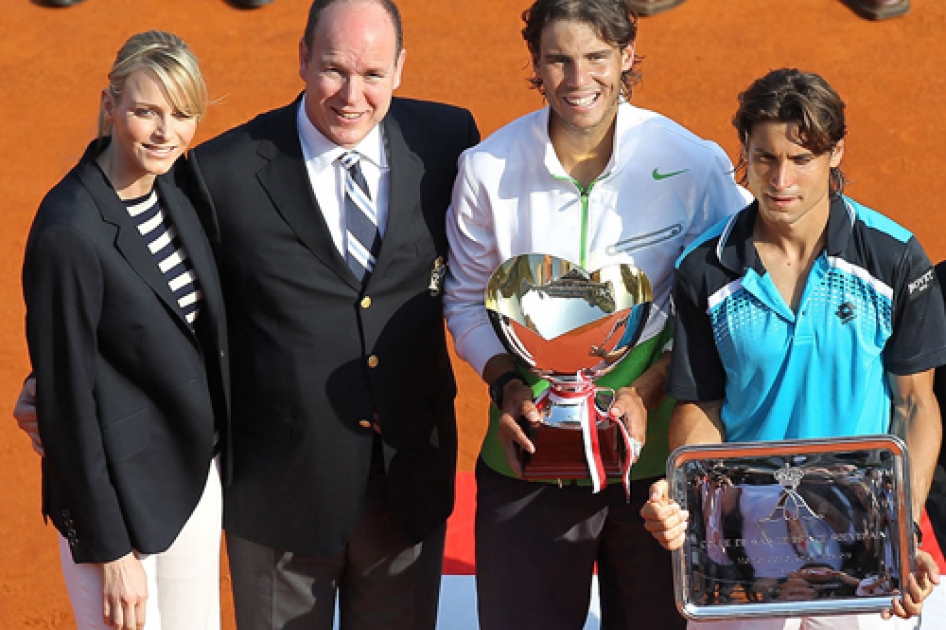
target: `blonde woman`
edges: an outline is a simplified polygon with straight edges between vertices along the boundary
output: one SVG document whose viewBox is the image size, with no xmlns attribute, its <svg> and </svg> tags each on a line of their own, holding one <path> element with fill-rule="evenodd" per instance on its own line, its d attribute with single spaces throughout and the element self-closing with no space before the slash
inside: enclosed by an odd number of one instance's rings
<svg viewBox="0 0 946 630">
<path fill-rule="evenodd" d="M 62 567 L 79 630 L 105 627 L 196 630 L 219 628 L 219 550 L 221 515 L 221 481 L 214 457 L 227 430 L 228 380 L 223 302 L 211 251 L 192 206 L 173 180 L 175 165 L 192 139 L 205 107 L 206 89 L 195 57 L 176 35 L 153 31 L 132 36 L 118 53 L 101 100 L 101 133 L 76 165 L 43 199 L 29 235 L 23 273 L 29 349 L 37 384 L 37 413 L 43 449 L 43 511 L 59 530 Z"/>
</svg>

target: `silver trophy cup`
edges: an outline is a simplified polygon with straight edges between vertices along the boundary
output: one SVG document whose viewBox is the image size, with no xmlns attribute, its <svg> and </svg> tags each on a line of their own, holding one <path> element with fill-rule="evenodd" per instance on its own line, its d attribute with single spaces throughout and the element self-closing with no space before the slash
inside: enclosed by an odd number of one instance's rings
<svg viewBox="0 0 946 630">
<path fill-rule="evenodd" d="M 640 443 L 630 438 L 622 422 L 612 420 L 608 413 L 615 391 L 595 386 L 594 380 L 612 370 L 634 347 L 648 318 L 652 298 L 649 280 L 641 270 L 629 264 L 614 265 L 590 272 L 566 260 L 549 255 L 527 254 L 508 259 L 490 276 L 484 301 L 495 331 L 510 354 L 524 367 L 550 384 L 535 402 L 543 418 L 541 427 L 528 429 L 537 451 L 532 455 L 521 453 L 525 479 L 559 479 L 590 478 L 596 491 L 605 485 L 608 477 L 628 478 L 630 466 L 639 454 Z"/>
</svg>

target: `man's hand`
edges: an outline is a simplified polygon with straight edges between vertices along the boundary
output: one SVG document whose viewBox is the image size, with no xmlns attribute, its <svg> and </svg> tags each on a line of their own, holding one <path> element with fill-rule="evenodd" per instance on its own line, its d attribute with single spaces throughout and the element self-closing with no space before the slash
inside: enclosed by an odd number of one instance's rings
<svg viewBox="0 0 946 630">
<path fill-rule="evenodd" d="M 893 600 L 891 609 L 883 612 L 882 616 L 886 619 L 896 616 L 906 619 L 919 615 L 921 611 L 923 600 L 931 594 L 933 590 L 940 582 L 940 577 L 938 567 L 930 554 L 921 550 L 916 551 L 916 570 L 909 576 L 901 591 L 901 596 Z"/>
<path fill-rule="evenodd" d="M 103 574 L 103 612 L 105 623 L 121 630 L 139 630 L 144 627 L 146 618 L 147 578 L 141 563 L 132 552 L 114 561 L 102 564 Z"/>
<path fill-rule="evenodd" d="M 622 387 L 616 391 L 615 399 L 609 411 L 610 417 L 616 421 L 622 421 L 625 425 L 631 438 L 637 440 L 643 445 L 646 441 L 647 411 L 643 400 L 635 387 Z"/>
<path fill-rule="evenodd" d="M 644 526 L 665 549 L 673 551 L 684 544 L 689 513 L 669 498 L 669 487 L 667 481 L 663 479 L 652 484 L 650 491 L 650 498 L 643 506 L 640 513 L 644 521 Z"/>
<path fill-rule="evenodd" d="M 499 420 L 499 437 L 510 466 L 517 476 L 522 477 L 522 466 L 516 446 L 531 454 L 535 453 L 535 447 L 519 422 L 519 418 L 525 418 L 529 425 L 534 426 L 541 424 L 541 415 L 534 404 L 532 389 L 518 379 L 513 379 L 508 382 L 503 389 L 501 416 Z"/>
<path fill-rule="evenodd" d="M 43 455 L 44 451 L 39 433 L 36 409 L 36 379 L 31 376 L 25 382 L 17 400 L 13 415 L 20 429 L 26 433 L 31 439 L 33 448 L 39 455 Z"/>
</svg>

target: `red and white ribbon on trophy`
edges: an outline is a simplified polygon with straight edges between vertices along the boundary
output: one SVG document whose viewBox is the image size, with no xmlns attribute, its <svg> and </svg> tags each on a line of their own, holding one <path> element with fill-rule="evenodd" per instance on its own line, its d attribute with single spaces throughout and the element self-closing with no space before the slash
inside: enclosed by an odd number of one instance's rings
<svg viewBox="0 0 946 630">
<path fill-rule="evenodd" d="M 596 407 L 595 396 L 598 390 L 593 381 L 584 381 L 579 384 L 571 384 L 567 389 L 562 387 L 551 387 L 544 392 L 536 402 L 537 407 L 542 411 L 547 405 L 584 406 L 584 413 L 577 414 L 580 420 L 585 458 L 593 488 L 593 492 L 597 493 L 607 486 L 607 477 L 599 443 L 597 427 L 598 422 L 606 419 L 615 423 L 619 428 L 625 448 L 626 455 L 621 476 L 627 498 L 630 499 L 630 476 L 633 463 L 637 460 L 643 445 L 640 441 L 631 437 L 623 421 L 611 419 L 607 412 L 603 413 Z"/>
</svg>

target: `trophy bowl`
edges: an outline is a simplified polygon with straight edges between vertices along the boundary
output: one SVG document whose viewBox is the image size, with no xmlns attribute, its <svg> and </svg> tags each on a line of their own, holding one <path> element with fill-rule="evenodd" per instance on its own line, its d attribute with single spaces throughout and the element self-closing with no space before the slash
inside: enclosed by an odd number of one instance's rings
<svg viewBox="0 0 946 630">
<path fill-rule="evenodd" d="M 535 447 L 535 454 L 521 453 L 524 479 L 591 479 L 596 491 L 605 486 L 607 477 L 628 478 L 630 467 L 640 450 L 640 444 L 630 439 L 622 422 L 613 422 L 608 413 L 615 391 L 595 386 L 594 380 L 612 370 L 634 347 L 647 321 L 651 304 L 651 286 L 646 274 L 631 264 L 612 265 L 590 272 L 573 263 L 551 255 L 527 254 L 508 259 L 495 270 L 486 286 L 485 305 L 494 329 L 509 353 L 524 367 L 550 384 L 535 402 L 543 421 L 538 427 L 525 427 Z"/>
</svg>

